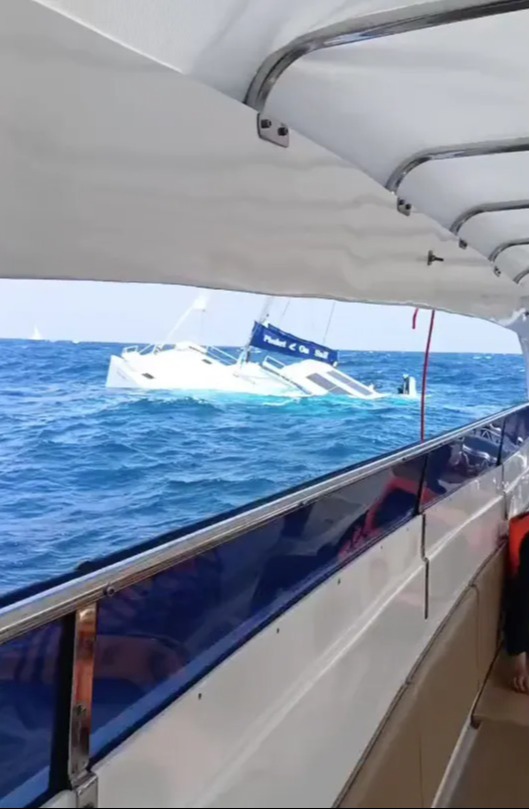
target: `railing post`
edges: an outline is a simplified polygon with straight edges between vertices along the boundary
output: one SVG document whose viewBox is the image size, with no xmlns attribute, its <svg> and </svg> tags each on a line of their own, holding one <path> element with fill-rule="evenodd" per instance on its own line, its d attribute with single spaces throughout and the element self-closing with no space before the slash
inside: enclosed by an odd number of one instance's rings
<svg viewBox="0 0 529 809">
<path fill-rule="evenodd" d="M 70 706 L 68 745 L 68 781 L 76 796 L 76 806 L 82 809 L 88 809 L 97 806 L 97 778 L 89 769 L 90 743 L 95 652 L 97 621 L 97 604 L 93 603 L 76 611 L 75 616 L 72 681 Z"/>
</svg>

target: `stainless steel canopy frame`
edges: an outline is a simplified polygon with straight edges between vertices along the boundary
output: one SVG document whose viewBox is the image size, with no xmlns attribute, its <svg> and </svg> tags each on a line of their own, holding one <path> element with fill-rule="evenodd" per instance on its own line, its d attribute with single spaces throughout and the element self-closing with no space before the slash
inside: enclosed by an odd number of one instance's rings
<svg viewBox="0 0 529 809">
<path fill-rule="evenodd" d="M 523 200 L 513 200 L 483 204 L 475 206 L 464 211 L 454 220 L 449 229 L 454 235 L 458 235 L 463 227 L 472 219 L 483 214 L 492 213 L 510 212 L 524 210 L 529 210 L 529 199 Z"/>
<path fill-rule="evenodd" d="M 392 173 L 386 183 L 386 188 L 395 194 L 404 180 L 413 170 L 426 163 L 433 161 L 489 156 L 529 152 L 529 137 L 520 137 L 522 138 L 501 139 L 479 142 L 444 146 L 434 149 L 425 150 L 414 155 L 399 165 Z"/>
<path fill-rule="evenodd" d="M 500 254 L 509 249 L 513 247 L 522 246 L 529 246 L 529 238 L 522 238 L 520 239 L 512 240 L 504 242 L 500 244 L 493 250 L 489 256 L 489 261 L 495 263 L 500 255 Z"/>
<path fill-rule="evenodd" d="M 518 284 L 525 278 L 529 275 L 529 267 L 516 275 L 513 279 L 514 283 Z"/>
<path fill-rule="evenodd" d="M 529 0 L 457 0 L 446 2 L 431 2 L 411 5 L 407 8 L 399 8 L 360 17 L 349 18 L 341 22 L 320 28 L 298 37 L 268 56 L 263 62 L 253 78 L 245 97 L 245 103 L 259 112 L 263 111 L 267 100 L 277 81 L 292 64 L 312 52 L 431 28 L 529 9 Z"/>
<path fill-rule="evenodd" d="M 345 20 L 310 32 L 296 38 L 267 57 L 256 73 L 245 96 L 245 103 L 256 110 L 261 118 L 268 98 L 278 80 L 290 66 L 303 57 L 313 52 L 421 30 L 525 10 L 529 9 L 529 0 L 496 0 L 481 2 L 474 0 L 454 0 L 448 3 L 430 2 Z M 405 160 L 390 175 L 385 185 L 390 192 L 397 193 L 402 182 L 413 170 L 426 163 L 434 161 L 529 152 L 529 136 L 472 143 L 455 144 L 422 151 Z M 453 222 L 449 230 L 457 236 L 465 223 L 475 216 L 488 212 L 509 211 L 529 209 L 529 200 L 486 203 L 463 212 Z M 529 240 L 521 240 L 514 243 L 500 245 L 489 258 L 492 262 L 506 248 L 520 244 L 529 244 Z M 412 207 L 402 198 L 398 200 L 398 209 L 407 216 Z M 286 125 L 273 121 L 275 128 Z M 260 132 L 267 140 L 274 140 Z M 461 240 L 461 247 L 467 246 Z M 289 145 L 284 140 L 281 145 Z"/>
</svg>

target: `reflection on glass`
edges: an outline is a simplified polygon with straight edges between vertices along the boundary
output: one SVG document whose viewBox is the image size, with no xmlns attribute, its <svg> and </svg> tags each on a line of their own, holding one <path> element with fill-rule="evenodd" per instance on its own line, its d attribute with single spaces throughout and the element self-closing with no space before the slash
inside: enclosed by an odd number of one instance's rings
<svg viewBox="0 0 529 809">
<path fill-rule="evenodd" d="M 523 410 L 512 414 L 506 418 L 504 427 L 502 445 L 502 460 L 504 460 L 512 455 L 519 450 L 526 441 L 529 436 L 529 407 Z"/>
<path fill-rule="evenodd" d="M 97 754 L 145 720 L 148 715 L 183 691 L 243 643 L 275 616 L 377 540 L 405 522 L 416 513 L 424 459 L 415 459 L 356 483 L 281 517 L 222 546 L 192 559 L 103 601 L 100 608 L 95 671 L 93 752 Z"/>
<path fill-rule="evenodd" d="M 55 720 L 58 685 L 58 659 L 60 626 L 55 623 L 36 630 L 0 646 L 0 807 L 21 807 L 33 803 L 48 790 Z"/>
<path fill-rule="evenodd" d="M 448 444 L 443 445 L 429 454 L 426 466 L 426 471 L 421 500 L 421 508 L 425 508 L 459 488 L 470 480 L 483 474 L 498 465 L 501 439 L 501 431 L 497 429 L 497 425 L 492 424 L 485 427 L 476 429 Z"/>
</svg>

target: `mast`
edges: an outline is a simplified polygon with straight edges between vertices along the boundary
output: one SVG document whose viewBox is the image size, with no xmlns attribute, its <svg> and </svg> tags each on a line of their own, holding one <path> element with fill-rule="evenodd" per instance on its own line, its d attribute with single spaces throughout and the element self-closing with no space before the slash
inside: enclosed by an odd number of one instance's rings
<svg viewBox="0 0 529 809">
<path fill-rule="evenodd" d="M 172 339 L 186 320 L 193 312 L 198 311 L 203 313 L 207 310 L 207 306 L 209 302 L 210 292 L 200 292 L 187 309 L 183 313 L 160 343 L 148 345 L 141 353 L 145 353 L 151 350 L 157 351 L 164 348 L 164 346 L 173 344 L 175 342 Z"/>
<path fill-rule="evenodd" d="M 239 368 L 243 364 L 248 361 L 251 348 L 251 342 L 253 334 L 254 326 L 252 326 L 251 330 L 246 343 L 244 347 L 242 348 L 237 361 Z M 273 296 L 266 296 L 264 300 L 260 315 L 257 321 L 258 324 L 263 324 L 268 320 L 271 307 L 272 306 Z"/>
</svg>

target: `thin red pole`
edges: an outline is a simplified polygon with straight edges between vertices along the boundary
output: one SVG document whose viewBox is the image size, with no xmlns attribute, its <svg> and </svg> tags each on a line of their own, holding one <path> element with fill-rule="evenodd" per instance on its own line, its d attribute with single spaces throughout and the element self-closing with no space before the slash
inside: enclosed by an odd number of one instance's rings
<svg viewBox="0 0 529 809">
<path fill-rule="evenodd" d="M 432 310 L 431 315 L 427 341 L 425 352 L 424 361 L 422 382 L 421 405 L 421 425 L 420 429 L 421 441 L 425 441 L 425 404 L 427 384 L 427 378 L 429 363 L 430 350 L 435 318 L 436 311 Z"/>
</svg>

